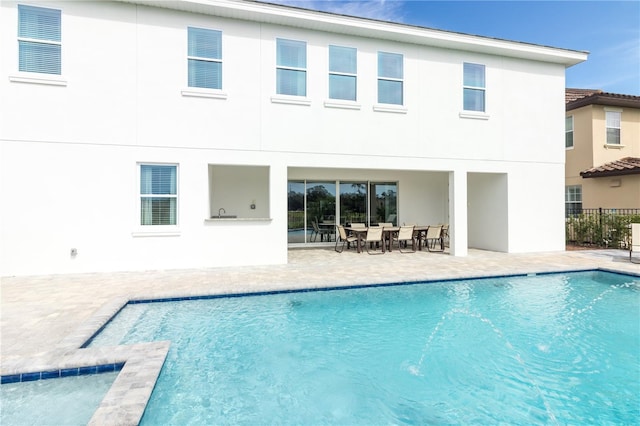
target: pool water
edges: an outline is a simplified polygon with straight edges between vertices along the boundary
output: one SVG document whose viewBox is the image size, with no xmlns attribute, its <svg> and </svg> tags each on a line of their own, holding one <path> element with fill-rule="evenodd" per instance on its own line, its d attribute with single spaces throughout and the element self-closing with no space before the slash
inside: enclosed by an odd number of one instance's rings
<svg viewBox="0 0 640 426">
<path fill-rule="evenodd" d="M 122 344 L 171 339 L 171 349 L 142 420 L 142 425 L 193 424 L 542 424 L 636 424 L 640 415 L 640 278 L 602 272 L 576 273 L 513 277 L 326 291 L 316 291 L 127 305 L 92 342 L 92 346 Z"/>
<path fill-rule="evenodd" d="M 38 425 L 54 425 L 58 426 L 79 425 L 86 425 L 89 421 L 118 375 L 118 372 L 96 374 L 5 384 L 0 385 L 0 424 L 9 426 Z"/>
</svg>

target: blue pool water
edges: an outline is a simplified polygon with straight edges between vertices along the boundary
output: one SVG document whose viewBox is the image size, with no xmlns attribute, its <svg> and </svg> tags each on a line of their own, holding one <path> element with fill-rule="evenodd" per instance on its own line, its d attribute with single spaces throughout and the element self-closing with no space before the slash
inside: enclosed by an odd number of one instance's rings
<svg viewBox="0 0 640 426">
<path fill-rule="evenodd" d="M 82 426 L 88 423 L 116 378 L 118 372 L 114 372 L 34 381 L 2 384 L 0 388 L 0 424 L 10 426 L 42 425 L 69 426 L 73 425 Z"/>
<path fill-rule="evenodd" d="M 91 346 L 125 344 L 155 340 L 172 340 L 171 349 L 142 421 L 142 425 L 244 424 L 636 424 L 640 416 L 640 278 L 601 272 L 573 273 L 308 292 L 127 305 L 92 342 Z"/>
</svg>

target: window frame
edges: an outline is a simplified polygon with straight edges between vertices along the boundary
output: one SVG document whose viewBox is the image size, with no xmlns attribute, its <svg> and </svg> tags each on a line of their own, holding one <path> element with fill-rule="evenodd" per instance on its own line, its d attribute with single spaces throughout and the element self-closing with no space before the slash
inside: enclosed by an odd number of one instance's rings
<svg viewBox="0 0 640 426">
<path fill-rule="evenodd" d="M 332 100 L 351 102 L 357 102 L 358 95 L 357 60 L 357 48 L 335 45 L 328 45 L 328 74 L 329 78 L 328 85 L 328 98 Z M 332 64 L 332 49 L 339 49 L 348 50 L 352 52 L 354 56 L 354 72 L 350 72 L 346 71 L 333 69 Z M 347 77 L 353 79 L 353 98 L 337 97 L 332 96 L 332 76 Z"/>
<path fill-rule="evenodd" d="M 565 149 L 573 149 L 574 147 L 574 117 L 575 116 L 571 115 L 565 117 Z M 570 129 L 568 129 L 568 125 L 570 122 Z M 570 145 L 569 142 L 569 137 L 570 139 Z"/>
<path fill-rule="evenodd" d="M 622 110 L 605 109 L 605 144 L 615 146 L 622 146 L 621 134 L 622 120 Z M 617 119 L 618 125 L 617 127 L 609 125 L 609 118 L 610 114 L 617 114 Z M 617 130 L 617 141 L 610 142 L 610 130 Z"/>
<path fill-rule="evenodd" d="M 463 86 L 462 108 L 465 113 L 478 114 L 486 114 L 487 110 L 487 100 L 486 79 L 487 75 L 486 70 L 486 65 L 477 63 L 469 62 L 463 62 L 463 81 L 462 88 Z M 465 73 L 465 68 L 468 66 L 474 66 L 482 68 L 482 85 L 478 86 L 469 84 L 466 84 Z M 468 91 L 480 92 L 482 95 L 482 109 L 467 109 L 467 104 L 466 100 Z"/>
<path fill-rule="evenodd" d="M 377 51 L 377 103 L 381 105 L 398 107 L 402 107 L 405 103 L 404 78 L 404 54 L 384 51 Z M 400 57 L 401 61 L 400 77 L 381 75 L 381 55 L 397 56 Z M 381 99 L 381 93 L 380 86 L 381 82 L 400 83 L 400 102 L 383 102 Z"/>
<path fill-rule="evenodd" d="M 305 41 L 277 37 L 276 42 L 276 96 L 288 96 L 298 98 L 306 98 L 308 91 L 308 61 L 307 42 Z M 280 50 L 281 46 L 280 42 L 291 42 L 304 45 L 304 65 L 303 67 L 284 64 L 280 64 L 279 57 L 280 59 Z M 280 76 L 280 70 L 285 71 L 290 71 L 303 73 L 304 77 L 304 93 L 300 94 L 301 93 L 281 93 Z"/>
<path fill-rule="evenodd" d="M 167 163 L 139 162 L 137 165 L 137 205 L 137 228 L 146 232 L 148 231 L 153 232 L 174 231 L 178 231 L 179 221 L 179 165 L 176 163 Z M 167 193 L 153 193 L 145 194 L 142 189 L 143 177 L 143 171 L 145 167 L 170 167 L 174 168 L 174 176 L 175 182 L 171 183 L 175 189 L 175 194 Z M 175 199 L 175 205 L 173 214 L 174 218 L 174 223 L 148 224 L 143 223 L 143 213 L 144 205 L 143 200 L 153 198 Z"/>
<path fill-rule="evenodd" d="M 30 4 L 17 4 L 17 43 L 18 63 L 17 72 L 22 73 L 39 76 L 44 79 L 59 79 L 62 75 L 62 10 L 54 8 L 29 5 Z M 45 14 L 53 14 L 57 15 L 57 31 L 54 31 L 54 38 L 39 37 L 35 37 L 23 34 L 21 17 L 23 12 L 30 11 L 37 12 L 39 9 L 44 17 Z M 22 69 L 22 46 L 44 45 L 49 47 L 53 46 L 57 47 L 54 55 L 50 55 L 54 58 L 54 72 L 48 72 L 42 69 L 38 70 L 37 67 L 31 68 L 27 65 Z M 44 61 L 48 66 L 44 69 L 51 67 L 51 58 L 47 58 L 50 60 Z M 43 30 L 44 25 L 39 23 L 36 29 Z M 41 59 L 45 56 L 41 53 L 33 55 Z"/>
<path fill-rule="evenodd" d="M 192 90 L 221 91 L 223 87 L 223 39 L 221 30 L 191 26 L 187 26 L 187 86 Z M 192 63 L 191 61 L 212 63 L 219 64 L 218 81 L 219 79 L 219 87 L 210 87 L 199 85 L 192 85 L 190 80 L 191 76 L 191 69 Z M 218 38 L 219 47 L 219 57 L 211 56 L 212 57 L 191 55 L 189 53 L 190 40 L 192 35 L 192 30 L 206 33 L 210 33 L 211 36 Z"/>
<path fill-rule="evenodd" d="M 582 208 L 583 202 L 582 185 L 565 185 L 565 216 L 568 217 L 572 215 L 579 214 L 582 212 L 583 206 Z"/>
</svg>

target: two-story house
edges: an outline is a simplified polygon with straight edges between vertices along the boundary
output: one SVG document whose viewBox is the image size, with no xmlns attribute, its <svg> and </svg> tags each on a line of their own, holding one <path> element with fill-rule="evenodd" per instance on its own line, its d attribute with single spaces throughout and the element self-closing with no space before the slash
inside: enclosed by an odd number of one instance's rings
<svg viewBox="0 0 640 426">
<path fill-rule="evenodd" d="M 567 214 L 578 213 L 585 209 L 603 208 L 610 209 L 640 209 L 640 96 L 607 93 L 599 90 L 579 89 L 566 89 L 565 133 L 566 161 L 565 184 L 565 201 Z"/>
<path fill-rule="evenodd" d="M 82 272 L 286 263 L 289 247 L 328 244 L 314 232 L 314 223 L 382 222 L 450 225 L 450 255 L 465 256 L 470 247 L 507 252 L 564 250 L 562 114 L 566 68 L 586 60 L 584 52 L 247 1 L 209 0 L 76 2 L 72 1 L 4 1 L 0 5 L 0 22 L 1 264 L 0 275 Z"/>
</svg>

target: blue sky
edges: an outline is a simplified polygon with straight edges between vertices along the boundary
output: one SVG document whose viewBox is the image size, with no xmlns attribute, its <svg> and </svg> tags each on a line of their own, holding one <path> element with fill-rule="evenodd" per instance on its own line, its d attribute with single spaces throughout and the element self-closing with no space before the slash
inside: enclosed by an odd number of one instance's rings
<svg viewBox="0 0 640 426">
<path fill-rule="evenodd" d="M 640 0 L 614 1 L 587 1 L 575 0 L 553 1 L 478 1 L 455 0 L 443 1 L 421 0 L 358 0 L 354 1 L 336 0 L 268 0 L 268 2 L 402 23 L 438 29 L 591 52 L 587 61 L 567 69 L 566 87 L 597 89 L 620 94 L 640 95 Z"/>
</svg>

